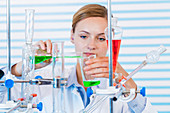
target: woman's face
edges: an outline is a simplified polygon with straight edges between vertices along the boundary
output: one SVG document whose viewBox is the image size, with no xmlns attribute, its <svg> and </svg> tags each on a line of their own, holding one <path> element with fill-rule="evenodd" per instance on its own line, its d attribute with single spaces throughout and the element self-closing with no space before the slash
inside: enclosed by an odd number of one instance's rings
<svg viewBox="0 0 170 113">
<path fill-rule="evenodd" d="M 84 19 L 77 23 L 75 30 L 75 31 L 71 36 L 71 40 L 75 46 L 76 53 L 77 52 L 82 52 L 87 56 L 91 55 L 96 54 L 96 56 L 101 57 L 106 56 L 107 51 L 107 47 L 106 38 L 104 32 L 104 31 L 107 26 L 107 20 L 105 18 L 99 17 L 91 17 Z"/>
</svg>

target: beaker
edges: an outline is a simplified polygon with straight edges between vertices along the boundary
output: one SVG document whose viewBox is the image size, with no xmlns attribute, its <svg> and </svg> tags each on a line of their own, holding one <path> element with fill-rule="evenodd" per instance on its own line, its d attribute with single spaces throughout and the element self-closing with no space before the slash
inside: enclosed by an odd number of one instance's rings
<svg viewBox="0 0 170 113">
<path fill-rule="evenodd" d="M 82 77 L 83 81 L 83 85 L 86 87 L 96 86 L 100 84 L 100 80 L 96 80 L 95 78 L 90 75 L 90 76 L 86 74 L 83 68 L 87 65 L 84 63 L 88 60 L 95 58 L 96 58 L 96 57 L 95 53 L 94 55 L 91 55 L 87 56 L 87 55 L 82 53 L 81 56 L 83 57 L 79 59 L 81 72 Z"/>
<path fill-rule="evenodd" d="M 35 52 L 35 65 L 36 69 L 42 68 L 48 65 L 52 62 L 52 53 L 47 53 L 47 52 L 46 48 L 45 50 L 40 49 L 40 47 L 36 47 Z"/>
</svg>

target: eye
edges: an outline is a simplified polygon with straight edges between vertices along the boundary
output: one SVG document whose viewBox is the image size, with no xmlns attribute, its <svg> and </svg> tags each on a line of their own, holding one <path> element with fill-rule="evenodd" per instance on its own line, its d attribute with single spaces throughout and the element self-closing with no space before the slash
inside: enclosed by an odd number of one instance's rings
<svg viewBox="0 0 170 113">
<path fill-rule="evenodd" d="M 99 40 L 103 41 L 107 40 L 104 38 L 99 38 Z"/>
<path fill-rule="evenodd" d="M 83 39 L 84 39 L 88 36 L 79 36 Z"/>
<path fill-rule="evenodd" d="M 106 39 L 102 37 L 99 37 L 98 40 L 101 41 L 105 41 Z"/>
</svg>

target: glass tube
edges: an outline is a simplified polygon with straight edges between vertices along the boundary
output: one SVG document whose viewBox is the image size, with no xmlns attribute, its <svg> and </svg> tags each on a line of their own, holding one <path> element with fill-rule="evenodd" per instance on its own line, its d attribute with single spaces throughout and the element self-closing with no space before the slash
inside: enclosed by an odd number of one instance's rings
<svg viewBox="0 0 170 113">
<path fill-rule="evenodd" d="M 25 12 L 25 18 L 26 16 L 25 21 L 25 44 L 22 51 L 22 78 L 23 80 L 27 80 L 31 79 L 34 75 L 35 59 L 34 61 L 35 53 L 35 48 L 32 44 L 33 35 L 34 29 L 33 30 L 34 22 L 34 10 L 32 9 L 26 9 Z M 31 90 L 33 90 L 32 86 L 29 85 L 31 84 L 26 83 L 22 83 L 21 90 L 21 97 L 26 97 L 24 98 L 29 99 L 30 94 L 34 91 Z"/>
<path fill-rule="evenodd" d="M 32 41 L 34 30 L 34 14 L 35 10 L 31 9 L 26 9 L 25 12 L 25 17 L 26 15 L 25 22 L 25 39 L 26 43 L 32 43 Z"/>
<path fill-rule="evenodd" d="M 126 77 L 126 80 L 121 81 L 121 84 L 123 84 L 131 78 L 133 77 L 131 76 L 133 76 L 141 69 L 146 65 L 149 63 L 154 63 L 158 62 L 159 59 L 161 54 L 165 52 L 167 50 L 163 45 L 159 45 L 161 46 L 156 50 L 153 50 L 148 53 L 147 52 L 146 59 L 147 60 L 145 60 L 134 70 Z"/>
<path fill-rule="evenodd" d="M 54 83 L 53 84 L 53 91 L 52 95 L 53 101 L 52 99 L 53 103 L 53 113 L 65 113 L 64 108 L 65 108 L 64 104 L 65 106 L 65 97 L 64 99 L 65 91 L 65 87 L 61 87 L 60 84 L 61 86 L 61 80 L 64 76 L 64 60 L 63 56 L 64 46 L 64 42 L 53 42 L 52 45 L 52 71 Z"/>
</svg>

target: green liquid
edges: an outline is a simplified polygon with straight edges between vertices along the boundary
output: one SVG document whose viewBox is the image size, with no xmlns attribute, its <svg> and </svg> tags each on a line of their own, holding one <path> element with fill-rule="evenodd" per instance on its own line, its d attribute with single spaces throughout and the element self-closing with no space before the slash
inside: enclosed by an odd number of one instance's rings
<svg viewBox="0 0 170 113">
<path fill-rule="evenodd" d="M 93 81 L 83 81 L 85 87 L 89 87 L 99 85 L 100 83 L 100 81 L 95 81 L 91 80 Z"/>
<path fill-rule="evenodd" d="M 53 57 L 51 56 L 35 56 L 35 64 L 37 64 L 50 59 Z M 83 58 L 80 56 L 64 56 L 64 58 Z M 56 58 L 63 58 L 60 56 L 58 57 Z"/>
<path fill-rule="evenodd" d="M 37 64 L 50 59 L 53 57 L 51 56 L 35 56 L 35 64 Z"/>
</svg>

